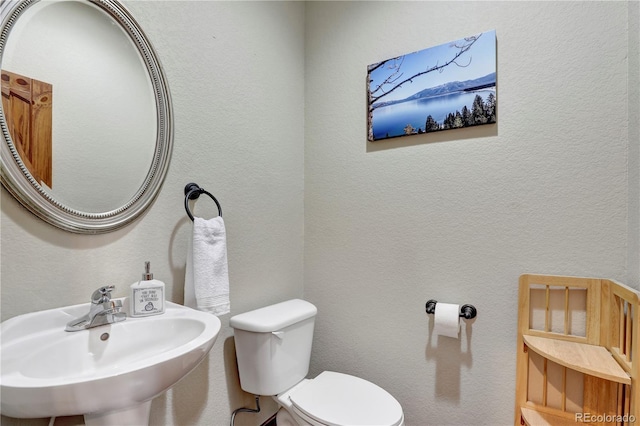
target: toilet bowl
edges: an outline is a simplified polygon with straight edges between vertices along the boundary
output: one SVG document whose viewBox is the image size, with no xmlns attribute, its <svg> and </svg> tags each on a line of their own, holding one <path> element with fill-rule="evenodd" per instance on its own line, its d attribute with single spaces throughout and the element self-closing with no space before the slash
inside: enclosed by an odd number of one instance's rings
<svg viewBox="0 0 640 426">
<path fill-rule="evenodd" d="M 404 422 L 402 407 L 394 397 L 382 388 L 364 379 L 350 375 L 331 371 L 323 372 L 313 379 L 307 379 L 315 318 L 317 310 L 311 303 L 299 299 L 295 299 L 234 316 L 229 321 L 234 330 L 241 389 L 256 395 L 272 396 L 280 406 L 276 421 L 278 426 L 299 425 L 328 426 L 403 426 Z"/>
<path fill-rule="evenodd" d="M 325 371 L 312 380 L 306 379 L 284 393 L 274 397 L 282 408 L 278 415 L 284 417 L 286 412 L 295 422 L 290 425 L 334 426 L 343 425 L 354 425 L 371 426 L 377 425 L 392 426 L 402 426 L 404 422 L 402 408 L 396 399 L 382 388 L 370 382 L 355 376 L 329 371 Z M 282 420 L 276 422 L 279 426 L 288 424 Z"/>
</svg>

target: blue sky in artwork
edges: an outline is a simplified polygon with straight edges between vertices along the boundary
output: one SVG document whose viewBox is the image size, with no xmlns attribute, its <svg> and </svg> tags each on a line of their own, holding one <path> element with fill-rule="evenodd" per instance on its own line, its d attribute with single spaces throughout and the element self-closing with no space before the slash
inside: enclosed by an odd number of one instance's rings
<svg viewBox="0 0 640 426">
<path fill-rule="evenodd" d="M 418 77 L 411 82 L 406 83 L 380 101 L 388 101 L 404 99 L 424 89 L 441 85 L 448 82 L 469 80 L 481 77 L 496 71 L 496 41 L 495 30 L 483 32 L 478 39 L 469 50 L 459 57 L 455 62 L 461 65 L 469 65 L 464 67 L 451 64 L 443 69 L 442 72 L 434 71 Z M 443 64 L 452 59 L 459 50 L 455 45 L 463 43 L 464 39 L 458 40 L 404 55 L 404 60 L 400 69 L 402 75 L 396 83 L 434 66 Z M 386 66 L 371 72 L 370 88 L 374 89 L 394 71 Z"/>
</svg>

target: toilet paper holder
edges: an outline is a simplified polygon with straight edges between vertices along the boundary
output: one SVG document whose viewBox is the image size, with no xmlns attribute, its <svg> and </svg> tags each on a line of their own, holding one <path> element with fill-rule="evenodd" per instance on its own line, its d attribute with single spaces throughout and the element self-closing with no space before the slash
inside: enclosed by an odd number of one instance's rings
<svg viewBox="0 0 640 426">
<path fill-rule="evenodd" d="M 473 305 L 467 304 L 461 305 L 459 316 L 468 319 L 472 319 L 476 317 L 477 313 L 476 309 Z M 437 302 L 436 300 L 431 299 L 426 302 L 426 314 L 434 314 Z"/>
</svg>

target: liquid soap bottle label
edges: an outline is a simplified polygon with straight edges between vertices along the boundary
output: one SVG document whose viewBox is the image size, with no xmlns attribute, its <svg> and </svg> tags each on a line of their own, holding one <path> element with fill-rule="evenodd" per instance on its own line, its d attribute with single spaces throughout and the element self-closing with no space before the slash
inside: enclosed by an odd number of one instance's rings
<svg viewBox="0 0 640 426">
<path fill-rule="evenodd" d="M 164 296 L 161 288 L 142 288 L 142 289 L 133 289 L 133 305 L 134 315 L 141 316 L 159 314 L 164 311 Z"/>
</svg>

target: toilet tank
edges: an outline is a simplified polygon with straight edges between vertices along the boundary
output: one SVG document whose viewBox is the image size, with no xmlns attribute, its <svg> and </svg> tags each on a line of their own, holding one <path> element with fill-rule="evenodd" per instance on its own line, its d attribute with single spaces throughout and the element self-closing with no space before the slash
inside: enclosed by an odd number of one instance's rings
<svg viewBox="0 0 640 426">
<path fill-rule="evenodd" d="M 230 324 L 234 329 L 236 353 L 241 386 L 244 391 L 257 395 L 276 395 L 290 388 L 306 377 L 309 367 L 315 319 L 317 308 L 311 303 L 298 299 L 294 299 L 234 316 L 230 320 Z"/>
</svg>

